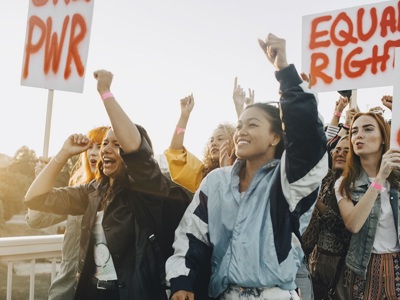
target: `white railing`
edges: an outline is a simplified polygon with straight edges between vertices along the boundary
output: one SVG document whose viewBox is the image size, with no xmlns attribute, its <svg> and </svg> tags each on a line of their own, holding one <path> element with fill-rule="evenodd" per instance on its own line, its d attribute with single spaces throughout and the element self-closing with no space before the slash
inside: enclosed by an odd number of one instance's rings
<svg viewBox="0 0 400 300">
<path fill-rule="evenodd" d="M 51 271 L 51 282 L 54 278 L 56 273 L 56 265 L 57 259 L 61 257 L 62 241 L 63 235 L 58 234 L 56 235 L 28 236 L 12 237 L 6 237 L 0 238 L 0 263 L 6 262 L 8 266 L 7 271 L 7 300 L 11 300 L 12 288 L 12 278 L 14 262 L 26 260 L 30 260 L 31 264 L 30 273 L 30 277 L 29 300 L 34 300 L 35 266 L 35 260 L 41 258 L 50 259 L 52 264 Z"/>
</svg>

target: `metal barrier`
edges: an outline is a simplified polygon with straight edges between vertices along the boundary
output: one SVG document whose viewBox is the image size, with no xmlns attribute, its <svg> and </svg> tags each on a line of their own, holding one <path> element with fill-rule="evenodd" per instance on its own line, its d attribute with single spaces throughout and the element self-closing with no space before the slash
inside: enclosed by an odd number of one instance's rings
<svg viewBox="0 0 400 300">
<path fill-rule="evenodd" d="M 6 237 L 0 238 L 0 263 L 4 262 L 8 264 L 7 273 L 7 300 L 12 300 L 12 278 L 14 262 L 26 260 L 30 260 L 31 264 L 30 277 L 29 300 L 33 300 L 35 288 L 34 286 L 35 280 L 35 265 L 36 259 L 42 259 L 40 258 L 50 259 L 52 264 L 51 271 L 51 282 L 54 278 L 56 273 L 56 265 L 57 259 L 61 257 L 62 241 L 63 235 L 60 234 L 56 235 L 25 236 L 15 237 Z"/>
</svg>

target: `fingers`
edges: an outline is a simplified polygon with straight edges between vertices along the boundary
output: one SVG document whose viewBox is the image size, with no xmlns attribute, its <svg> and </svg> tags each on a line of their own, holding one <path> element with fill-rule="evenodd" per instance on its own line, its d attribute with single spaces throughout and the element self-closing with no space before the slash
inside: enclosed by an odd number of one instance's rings
<svg viewBox="0 0 400 300">
<path fill-rule="evenodd" d="M 86 145 L 92 141 L 85 135 L 83 134 L 74 134 L 70 136 L 71 141 L 75 144 L 82 145 Z"/>
<path fill-rule="evenodd" d="M 400 150 L 394 149 L 390 149 L 382 156 L 382 160 L 381 167 L 379 171 L 382 177 L 386 179 L 394 169 L 398 169 L 400 164 Z"/>
<path fill-rule="evenodd" d="M 234 84 L 234 93 L 237 88 L 237 77 L 235 77 Z"/>
<path fill-rule="evenodd" d="M 188 107 L 194 105 L 194 99 L 193 94 L 190 95 L 180 100 L 180 102 L 181 106 L 186 107 Z"/>
<path fill-rule="evenodd" d="M 173 294 L 173 297 L 172 295 L 171 300 L 194 300 L 194 295 L 193 293 L 181 290 Z"/>
</svg>

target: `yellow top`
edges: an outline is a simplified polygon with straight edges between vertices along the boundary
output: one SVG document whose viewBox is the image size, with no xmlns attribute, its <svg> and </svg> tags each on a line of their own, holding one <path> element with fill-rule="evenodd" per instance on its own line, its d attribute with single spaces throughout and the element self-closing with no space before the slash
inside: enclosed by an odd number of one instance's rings
<svg viewBox="0 0 400 300">
<path fill-rule="evenodd" d="M 188 151 L 183 147 L 182 149 L 176 150 L 169 148 L 163 152 L 167 160 L 171 177 L 173 181 L 190 191 L 194 193 L 200 185 L 203 178 L 203 172 L 204 164 L 194 155 Z"/>
</svg>

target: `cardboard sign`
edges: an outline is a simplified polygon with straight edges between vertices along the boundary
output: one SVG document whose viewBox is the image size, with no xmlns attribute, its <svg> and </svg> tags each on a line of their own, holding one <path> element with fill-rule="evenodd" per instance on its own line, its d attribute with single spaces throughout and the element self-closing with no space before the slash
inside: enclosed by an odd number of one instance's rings
<svg viewBox="0 0 400 300">
<path fill-rule="evenodd" d="M 91 25 L 93 12 L 94 0 L 29 0 L 29 8 L 21 80 L 21 85 L 44 88 L 54 90 L 60 90 L 76 92 L 83 92 L 84 78 L 88 53 Z"/>
<path fill-rule="evenodd" d="M 390 86 L 394 84 L 394 47 L 400 47 L 400 1 L 388 1 L 374 4 L 311 15 L 303 16 L 302 49 L 302 73 L 311 74 L 312 82 L 312 89 L 318 92 L 327 91 L 347 90 L 385 86 Z"/>
</svg>

